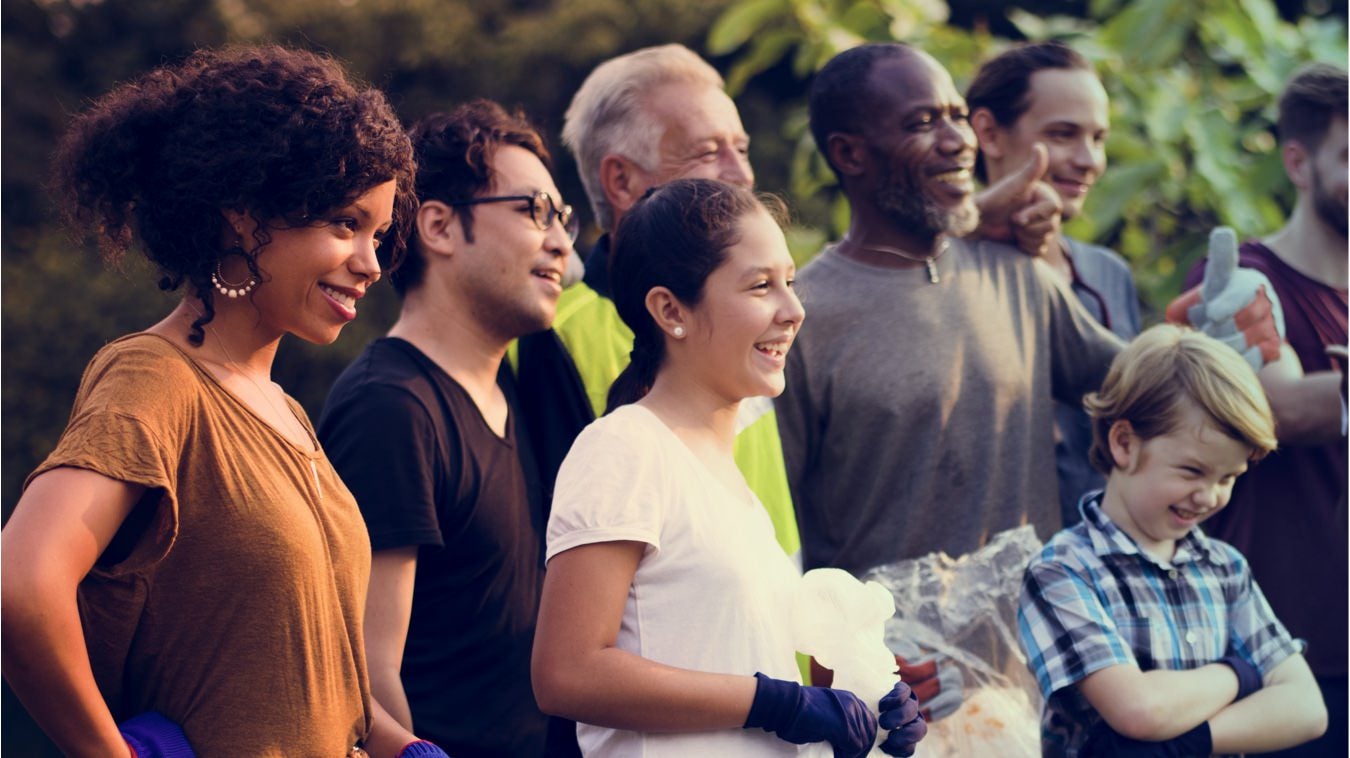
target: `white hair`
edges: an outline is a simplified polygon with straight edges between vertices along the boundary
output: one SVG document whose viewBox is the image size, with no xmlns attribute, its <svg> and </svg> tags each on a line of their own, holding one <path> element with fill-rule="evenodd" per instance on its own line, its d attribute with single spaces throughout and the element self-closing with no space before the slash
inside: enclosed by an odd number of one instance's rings
<svg viewBox="0 0 1350 758">
<path fill-rule="evenodd" d="M 566 111 L 562 136 L 564 144 L 573 154 L 593 211 L 601 227 L 609 231 L 615 219 L 600 180 L 601 162 L 606 156 L 616 154 L 635 162 L 646 171 L 654 171 L 662 126 L 644 115 L 643 98 L 659 87 L 673 83 L 703 83 L 721 90 L 724 85 L 721 75 L 697 54 L 680 44 L 667 44 L 642 49 L 604 61 L 583 82 Z"/>
</svg>

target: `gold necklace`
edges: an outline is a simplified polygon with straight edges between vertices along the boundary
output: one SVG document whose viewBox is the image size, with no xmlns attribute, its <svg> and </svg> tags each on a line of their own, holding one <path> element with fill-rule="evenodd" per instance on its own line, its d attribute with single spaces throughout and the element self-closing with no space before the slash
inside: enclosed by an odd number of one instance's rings
<svg viewBox="0 0 1350 758">
<path fill-rule="evenodd" d="M 293 411 L 287 408 L 288 413 L 281 413 L 263 388 L 255 379 L 242 369 L 238 363 L 234 360 L 224 342 L 213 328 L 208 323 L 203 325 L 220 346 L 228 366 L 252 384 L 262 397 L 265 402 L 279 420 L 289 418 L 300 432 L 298 439 L 308 440 L 310 445 L 314 444 L 308 432 Z M 318 502 L 322 503 L 324 499 L 323 492 L 315 460 L 311 457 L 308 461 Z M 200 319 L 204 317 L 191 304 L 184 300 L 185 305 Z M 281 434 L 278 428 L 276 433 Z"/>
<path fill-rule="evenodd" d="M 926 256 L 920 256 L 898 248 L 878 245 L 870 246 L 858 245 L 858 249 L 867 251 L 892 255 L 910 261 L 924 264 L 927 272 L 930 283 L 939 283 L 940 279 L 936 267 L 936 262 L 949 248 L 949 241 L 944 237 L 941 241 L 936 251 Z M 844 241 L 849 241 L 847 237 Z"/>
<path fill-rule="evenodd" d="M 225 344 L 211 325 L 208 323 L 203 325 L 220 346 L 227 365 L 253 385 L 268 406 L 281 423 L 289 419 L 287 434 L 299 430 L 298 439 L 309 439 L 309 434 L 289 407 L 286 413 L 282 413 L 273 402 L 269 395 L 260 384 L 239 365 L 233 358 Z M 202 315 L 189 303 L 188 308 L 200 319 Z"/>
</svg>

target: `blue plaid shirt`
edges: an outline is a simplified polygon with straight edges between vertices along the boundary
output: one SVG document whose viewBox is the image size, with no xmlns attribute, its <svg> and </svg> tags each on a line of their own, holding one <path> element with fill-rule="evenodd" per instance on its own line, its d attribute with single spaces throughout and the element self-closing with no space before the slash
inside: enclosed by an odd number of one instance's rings
<svg viewBox="0 0 1350 758">
<path fill-rule="evenodd" d="M 1019 638 L 1030 668 L 1046 701 L 1040 726 L 1043 756 L 1076 756 L 1101 718 L 1074 685 L 1096 671 L 1117 664 L 1135 665 L 1142 670 L 1190 670 L 1234 653 L 1253 663 L 1265 675 L 1300 647 L 1274 615 L 1241 554 L 1229 544 L 1208 538 L 1196 527 L 1179 541 L 1172 562 L 1161 561 L 1140 550 L 1134 540 L 1101 512 L 1099 491 L 1087 494 L 1080 502 L 1082 522 L 1055 535 L 1025 571 L 1018 612 Z"/>
</svg>

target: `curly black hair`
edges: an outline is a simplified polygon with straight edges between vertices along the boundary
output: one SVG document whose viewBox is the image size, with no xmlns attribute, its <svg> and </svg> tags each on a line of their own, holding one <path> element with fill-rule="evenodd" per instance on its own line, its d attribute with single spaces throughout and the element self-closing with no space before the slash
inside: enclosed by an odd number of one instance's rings
<svg viewBox="0 0 1350 758">
<path fill-rule="evenodd" d="M 415 164 L 410 141 L 382 92 L 352 83 L 340 65 L 328 56 L 276 46 L 203 49 L 177 64 L 160 67 L 103 95 L 71 123 L 53 160 L 53 181 L 71 225 L 95 228 L 106 259 L 120 260 L 137 236 L 148 258 L 161 269 L 160 288 L 174 291 L 187 280 L 204 303 L 206 313 L 193 324 L 189 341 L 201 345 L 202 327 L 214 317 L 211 271 L 226 251 L 221 249 L 222 210 L 246 211 L 261 222 L 255 239 L 261 246 L 271 241 L 266 229 L 325 223 L 327 215 L 348 205 L 374 186 L 395 180 L 394 225 L 380 249 L 381 266 L 394 269 L 401 260 L 417 205 L 414 190 Z"/>
</svg>

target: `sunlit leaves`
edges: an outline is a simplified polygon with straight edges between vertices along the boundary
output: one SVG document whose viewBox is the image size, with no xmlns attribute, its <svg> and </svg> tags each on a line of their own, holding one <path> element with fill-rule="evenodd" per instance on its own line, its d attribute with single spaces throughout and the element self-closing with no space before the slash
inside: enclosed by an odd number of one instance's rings
<svg viewBox="0 0 1350 758">
<path fill-rule="evenodd" d="M 1243 235 L 1260 235 L 1280 225 L 1292 194 L 1276 154 L 1270 128 L 1275 112 L 1273 104 L 1292 70 L 1309 59 L 1346 63 L 1345 23 L 1336 18 L 1301 18 L 1296 25 L 1279 18 L 1272 0 L 1090 0 L 1087 18 L 1037 15 L 1011 7 L 1008 18 L 1027 39 L 1064 39 L 1095 64 L 1111 97 L 1112 134 L 1107 144 L 1109 168 L 1089 196 L 1084 217 L 1068 224 L 1069 233 L 1114 247 L 1131 260 L 1145 300 L 1156 308 L 1166 302 L 1195 258 L 1203 253 L 1205 236 L 1215 223 L 1231 224 Z M 738 19 L 735 37 L 743 41 L 733 70 L 737 87 L 787 54 L 794 56 L 796 73 L 804 79 L 842 48 L 866 41 L 897 39 L 922 47 L 947 66 L 960 88 L 966 86 L 978 63 L 1010 42 L 947 25 L 944 3 L 926 0 L 790 0 L 792 13 L 763 14 L 760 0 L 735 1 L 724 16 Z M 799 118 L 788 118 L 785 134 L 797 143 L 792 162 L 791 191 L 800 206 L 830 209 L 809 221 L 825 225 L 836 239 L 847 223 L 847 206 L 836 196 L 824 205 L 813 197 L 831 191 L 834 181 Z M 751 5 L 773 36 L 746 27 Z"/>
</svg>

